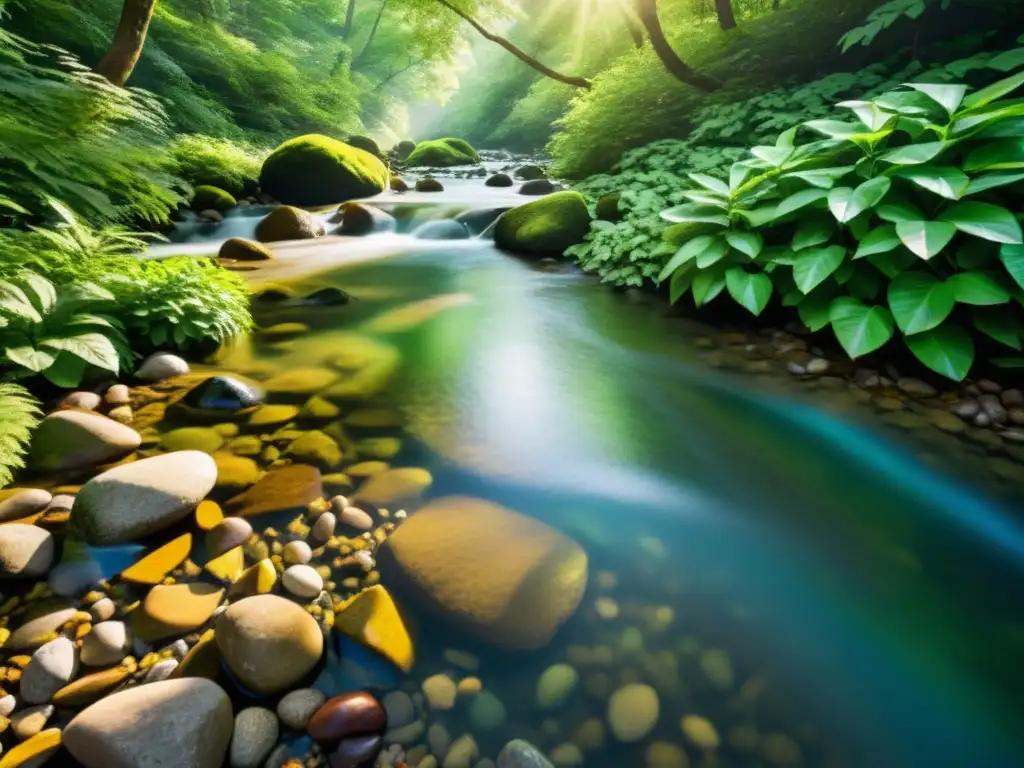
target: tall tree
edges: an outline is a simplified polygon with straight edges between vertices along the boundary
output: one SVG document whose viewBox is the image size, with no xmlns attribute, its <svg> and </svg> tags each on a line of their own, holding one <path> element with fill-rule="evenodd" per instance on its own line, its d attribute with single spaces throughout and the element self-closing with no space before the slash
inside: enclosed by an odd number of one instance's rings
<svg viewBox="0 0 1024 768">
<path fill-rule="evenodd" d="M 349 0 L 345 20 L 343 32 L 343 39 L 348 40 L 351 36 L 353 28 L 356 6 L 356 0 Z"/>
<path fill-rule="evenodd" d="M 715 4 L 716 12 L 720 26 L 724 30 L 730 30 L 737 26 L 731 0 L 715 0 Z"/>
<path fill-rule="evenodd" d="M 354 60 L 353 65 L 355 66 L 366 59 L 371 49 L 379 28 L 383 16 L 388 4 L 388 0 L 382 0 L 381 4 L 367 40 L 358 56 Z"/>
<path fill-rule="evenodd" d="M 116 86 L 122 87 L 126 84 L 141 55 L 150 23 L 154 12 L 157 0 L 125 0 L 119 22 L 111 45 L 94 70 Z"/>
<path fill-rule="evenodd" d="M 642 48 L 645 43 L 645 38 L 643 26 L 639 22 L 628 4 L 628 0 L 618 0 L 617 4 L 621 14 L 636 48 Z"/>
<path fill-rule="evenodd" d="M 669 73 L 682 82 L 708 92 L 718 90 L 722 84 L 716 79 L 698 72 L 686 64 L 675 51 L 666 37 L 658 15 L 657 0 L 634 0 L 634 7 L 649 36 L 653 49 Z"/>
</svg>

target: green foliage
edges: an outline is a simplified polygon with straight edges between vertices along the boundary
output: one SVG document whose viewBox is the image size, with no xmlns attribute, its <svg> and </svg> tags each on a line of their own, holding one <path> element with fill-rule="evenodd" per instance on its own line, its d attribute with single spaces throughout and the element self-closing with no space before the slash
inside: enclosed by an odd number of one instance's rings
<svg viewBox="0 0 1024 768">
<path fill-rule="evenodd" d="M 879 34 L 904 18 L 914 20 L 919 19 L 930 6 L 940 7 L 944 10 L 948 9 L 952 0 L 890 0 L 872 11 L 863 25 L 853 28 L 842 37 L 840 42 L 844 53 L 855 45 L 871 45 Z"/>
<path fill-rule="evenodd" d="M 658 280 L 670 280 L 673 302 L 690 292 L 698 308 L 710 301 L 708 288 L 724 282 L 734 300 L 756 315 L 762 312 L 774 294 L 814 332 L 829 326 L 852 359 L 880 349 L 898 335 L 922 363 L 945 377 L 961 381 L 969 372 L 976 353 L 972 333 L 976 331 L 1018 351 L 1022 348 L 1019 317 L 1024 298 L 1024 234 L 1017 216 L 1024 194 L 1024 154 L 1020 127 L 1024 109 L 1014 94 L 1024 87 L 1024 47 L 1012 51 L 949 65 L 945 77 L 913 82 L 871 98 L 840 102 L 844 119 L 812 119 L 783 133 L 773 144 L 756 146 L 728 170 L 727 179 L 691 173 L 692 185 L 680 191 L 686 202 L 661 213 L 667 221 L 711 229 L 686 239 L 662 267 Z M 996 70 L 999 79 L 974 92 L 947 74 L 963 70 Z"/>
<path fill-rule="evenodd" d="M 27 450 L 32 431 L 38 423 L 40 412 L 38 403 L 23 386 L 13 383 L 0 383 L 0 489 L 9 484 L 13 478 L 13 471 L 24 467 L 24 456 Z"/>
<path fill-rule="evenodd" d="M 42 48 L 0 28 L 0 195 L 17 204 L 23 213 L 39 214 L 47 212 L 46 198 L 57 198 L 79 213 L 100 221 L 143 221 L 163 224 L 180 197 L 171 189 L 174 179 L 166 172 L 162 147 L 167 139 L 167 120 L 162 107 L 152 95 L 137 90 L 115 88 L 62 51 Z"/>
<path fill-rule="evenodd" d="M 406 160 L 406 165 L 412 167 L 446 167 L 480 163 L 480 158 L 474 148 L 465 140 L 456 138 L 444 138 L 419 142 L 414 150 Z"/>
<path fill-rule="evenodd" d="M 178 135 L 170 143 L 168 149 L 170 160 L 170 171 L 194 187 L 213 186 L 224 190 L 237 198 L 257 190 L 260 167 L 267 152 L 245 142 L 200 135 Z"/>
</svg>

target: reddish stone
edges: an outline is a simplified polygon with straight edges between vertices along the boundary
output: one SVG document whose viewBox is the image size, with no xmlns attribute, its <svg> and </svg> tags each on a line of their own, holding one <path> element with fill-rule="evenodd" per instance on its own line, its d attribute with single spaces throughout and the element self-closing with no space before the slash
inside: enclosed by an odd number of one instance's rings
<svg viewBox="0 0 1024 768">
<path fill-rule="evenodd" d="M 381 750 L 383 742 L 381 736 L 376 735 L 351 738 L 343 740 L 334 752 L 330 753 L 329 760 L 330 768 L 370 768 L 373 764 Z"/>
<path fill-rule="evenodd" d="M 307 727 L 308 734 L 316 741 L 322 744 L 332 744 L 351 737 L 378 734 L 386 729 L 386 715 L 380 703 L 371 695 L 365 692 L 354 692 L 335 697 L 327 701 L 311 718 Z"/>
</svg>

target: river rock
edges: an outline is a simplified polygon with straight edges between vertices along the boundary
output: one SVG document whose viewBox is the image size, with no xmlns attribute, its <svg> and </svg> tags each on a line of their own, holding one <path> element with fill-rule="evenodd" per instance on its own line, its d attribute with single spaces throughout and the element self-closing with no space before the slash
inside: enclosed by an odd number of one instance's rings
<svg viewBox="0 0 1024 768">
<path fill-rule="evenodd" d="M 37 578 L 46 574 L 53 563 L 55 547 L 52 534 L 44 529 L 36 526 L 19 523 L 11 523 L 0 526 L 0 579 L 17 578 Z"/>
<path fill-rule="evenodd" d="M 288 565 L 301 564 L 307 564 L 312 560 L 313 554 L 310 545 L 304 541 L 298 540 L 294 540 L 285 545 L 282 553 L 284 562 Z"/>
<path fill-rule="evenodd" d="M 381 735 L 365 735 L 343 740 L 329 756 L 328 761 L 331 768 L 360 768 L 373 765 L 383 746 L 383 741 Z"/>
<path fill-rule="evenodd" d="M 295 368 L 276 375 L 264 382 L 264 386 L 269 393 L 280 399 L 293 399 L 298 402 L 302 402 L 311 396 L 325 389 L 338 380 L 339 376 L 338 372 L 323 368 L 307 367 L 309 368 Z"/>
<path fill-rule="evenodd" d="M 519 194 L 532 196 L 549 195 L 556 192 L 558 188 L 555 184 L 546 179 L 536 179 L 527 181 L 519 188 Z"/>
<path fill-rule="evenodd" d="M 231 376 L 213 376 L 193 387 L 183 399 L 184 403 L 193 408 L 209 411 L 216 411 L 228 413 L 246 409 L 261 404 L 265 396 L 261 390 L 253 385 Z"/>
<path fill-rule="evenodd" d="M 337 522 L 335 515 L 330 512 L 323 512 L 316 520 L 311 530 L 311 534 L 314 540 L 321 543 L 327 543 L 335 533 Z"/>
<path fill-rule="evenodd" d="M 423 240 L 458 240 L 470 238 L 470 232 L 462 223 L 449 219 L 429 221 L 419 226 L 412 234 L 417 238 Z"/>
<path fill-rule="evenodd" d="M 329 286 L 314 291 L 296 300 L 295 304 L 298 306 L 309 307 L 325 307 L 344 306 L 349 304 L 355 299 L 352 295 L 341 289 L 333 286 Z"/>
<path fill-rule="evenodd" d="M 219 606 L 225 591 L 214 585 L 201 582 L 160 584 L 151 589 L 139 608 L 132 613 L 132 634 L 139 640 L 150 642 L 183 635 L 201 627 L 211 618 Z"/>
<path fill-rule="evenodd" d="M 71 640 L 65 637 L 57 637 L 42 646 L 34 652 L 22 675 L 19 692 L 20 699 L 29 704 L 41 704 L 48 703 L 54 694 L 73 679 L 78 669 L 78 652 Z"/>
<path fill-rule="evenodd" d="M 49 506 L 53 498 L 49 492 L 41 489 L 27 488 L 18 490 L 4 498 L 0 503 L 0 522 L 5 522 L 22 518 L 43 510 Z"/>
<path fill-rule="evenodd" d="M 216 463 L 209 455 L 198 451 L 180 451 L 141 460 L 109 470 L 87 482 L 76 497 L 72 513 L 72 520 L 90 544 L 101 545 L 124 543 L 155 533 L 187 517 L 214 487 L 217 477 Z"/>
<path fill-rule="evenodd" d="M 536 696 L 537 706 L 543 710 L 555 709 L 563 705 L 571 695 L 579 679 L 577 671 L 571 666 L 567 664 L 556 664 L 547 668 L 538 680 Z"/>
<path fill-rule="evenodd" d="M 444 674 L 437 674 L 427 678 L 422 684 L 422 690 L 432 710 L 449 710 L 454 707 L 457 695 L 457 685 L 451 678 Z"/>
<path fill-rule="evenodd" d="M 108 666 L 119 663 L 125 656 L 130 643 L 127 628 L 123 622 L 110 620 L 95 624 L 90 632 L 85 637 L 81 650 L 81 662 L 88 666 Z"/>
<path fill-rule="evenodd" d="M 90 411 L 94 411 L 98 409 L 102 403 L 102 399 L 100 395 L 96 393 L 88 391 L 77 391 L 69 394 L 60 401 L 59 408 L 72 408 Z"/>
<path fill-rule="evenodd" d="M 307 675 L 319 661 L 323 650 L 323 635 L 315 619 L 298 605 L 281 597 L 267 594 L 245 598 L 231 605 L 218 618 L 215 634 L 217 645 L 227 666 L 244 685 L 258 693 L 273 693 L 287 689 Z"/>
<path fill-rule="evenodd" d="M 435 722 L 428 727 L 427 739 L 430 751 L 435 757 L 442 759 L 449 749 L 451 742 L 451 737 L 446 728 L 439 722 Z"/>
<path fill-rule="evenodd" d="M 283 452 L 283 457 L 299 464 L 306 464 L 314 466 L 323 471 L 328 471 L 337 466 L 341 463 L 343 456 L 342 450 L 336 441 L 324 432 L 317 430 L 313 430 L 304 433 L 291 442 Z"/>
<path fill-rule="evenodd" d="M 508 174 L 499 172 L 493 175 L 486 180 L 485 185 L 489 187 L 510 187 L 514 185 L 514 181 Z"/>
<path fill-rule="evenodd" d="M 631 683 L 620 688 L 613 693 L 608 702 L 607 716 L 611 732 L 618 741 L 628 743 L 640 741 L 648 735 L 657 723 L 659 712 L 659 700 L 657 694 L 653 688 L 645 684 Z"/>
<path fill-rule="evenodd" d="M 426 177 L 417 181 L 415 185 L 415 190 L 418 192 L 425 192 L 429 193 L 442 192 L 444 191 L 444 187 L 442 183 L 433 177 Z"/>
<path fill-rule="evenodd" d="M 353 639 L 389 660 L 404 672 L 410 672 L 414 663 L 414 649 L 411 637 L 390 595 L 384 587 L 377 584 L 356 594 L 337 607 L 334 626 L 335 630 Z"/>
<path fill-rule="evenodd" d="M 347 506 L 342 509 L 339 521 L 341 525 L 347 527 L 360 531 L 367 531 L 372 529 L 374 525 L 372 517 L 367 512 L 357 507 Z"/>
<path fill-rule="evenodd" d="M 230 750 L 230 768 L 258 768 L 277 742 L 279 729 L 277 717 L 273 711 L 259 707 L 249 707 L 238 713 L 234 721 L 234 729 L 231 737 Z"/>
<path fill-rule="evenodd" d="M 28 613 L 27 620 L 13 632 L 4 645 L 4 650 L 27 650 L 40 646 L 55 632 L 77 613 L 77 610 L 62 601 L 54 602 L 48 601 L 37 608 L 37 612 Z"/>
<path fill-rule="evenodd" d="M 547 174 L 543 168 L 537 165 L 526 164 L 522 166 L 515 171 L 516 177 L 523 180 L 530 181 L 547 178 Z"/>
<path fill-rule="evenodd" d="M 528 742 L 517 739 L 507 743 L 498 754 L 497 761 L 497 768 L 555 768 L 552 764 L 538 749 Z"/>
<path fill-rule="evenodd" d="M 302 464 L 291 464 L 271 470 L 247 491 L 227 502 L 232 513 L 242 517 L 248 517 L 275 512 L 305 512 L 309 504 L 322 497 L 323 493 L 320 471 L 316 467 Z"/>
<path fill-rule="evenodd" d="M 6 768 L 38 768 L 48 761 L 53 754 L 61 747 L 62 733 L 59 728 L 51 728 L 43 731 L 6 751 L 0 763 Z"/>
<path fill-rule="evenodd" d="M 223 243 L 218 252 L 218 258 L 237 261 L 262 261 L 274 259 L 271 251 L 259 243 L 241 238 L 231 238 Z"/>
<path fill-rule="evenodd" d="M 160 448 L 166 452 L 172 452 L 190 450 L 195 450 L 210 454 L 214 453 L 222 447 L 224 440 L 222 436 L 212 428 L 202 427 L 185 427 L 169 431 L 161 437 Z"/>
<path fill-rule="evenodd" d="M 205 541 L 209 556 L 213 558 L 247 542 L 253 532 L 252 525 L 245 519 L 238 517 L 228 517 L 216 525 L 206 534 Z"/>
<path fill-rule="evenodd" d="M 11 729 L 20 741 L 24 741 L 38 734 L 45 726 L 54 713 L 54 705 L 39 705 L 23 709 L 14 714 L 10 723 Z"/>
<path fill-rule="evenodd" d="M 307 733 L 317 742 L 324 745 L 329 745 L 351 737 L 382 733 L 387 723 L 385 711 L 379 702 L 367 692 L 352 692 L 329 699 L 313 714 L 307 726 Z"/>
<path fill-rule="evenodd" d="M 67 410 L 53 413 L 46 417 L 34 432 L 27 462 L 37 472 L 56 472 L 90 467 L 120 459 L 138 448 L 142 440 L 138 432 L 103 415 L 89 412 Z"/>
<path fill-rule="evenodd" d="M 387 716 L 387 723 L 389 728 L 398 728 L 408 725 L 416 720 L 416 713 L 414 703 L 409 694 L 399 690 L 395 690 L 388 693 L 383 697 L 382 704 Z"/>
<path fill-rule="evenodd" d="M 298 597 L 310 599 L 318 596 L 323 590 L 324 583 L 323 579 L 315 569 L 308 565 L 302 564 L 296 564 L 288 567 L 282 574 L 282 583 L 287 591 Z"/>
<path fill-rule="evenodd" d="M 720 745 L 720 737 L 712 723 L 704 717 L 690 714 L 683 717 L 680 722 L 680 726 L 687 741 L 695 747 L 703 751 L 713 751 Z"/>
<path fill-rule="evenodd" d="M 469 706 L 468 715 L 471 723 L 475 729 L 486 731 L 498 728 L 505 723 L 507 713 L 506 708 L 499 698 L 489 691 L 482 691 L 474 696 Z"/>
<path fill-rule="evenodd" d="M 114 406 L 128 405 L 131 401 L 130 389 L 124 384 L 115 384 L 108 388 L 103 398 L 107 404 Z"/>
<path fill-rule="evenodd" d="M 447 752 L 442 763 L 443 768 L 470 768 L 479 756 L 479 747 L 471 734 L 464 734 L 454 741 Z"/>
<path fill-rule="evenodd" d="M 338 209 L 337 216 L 341 218 L 340 235 L 360 236 L 376 232 L 392 232 L 397 228 L 396 218 L 376 207 L 355 202 L 343 203 Z"/>
<path fill-rule="evenodd" d="M 329 205 L 378 194 L 386 189 L 390 174 L 383 162 L 372 154 L 333 138 L 318 134 L 310 134 L 291 139 L 278 147 L 264 160 L 259 179 L 261 188 L 268 194 L 288 205 L 307 206 Z"/>
<path fill-rule="evenodd" d="M 220 451 L 212 454 L 214 460 L 217 467 L 217 479 L 215 487 L 217 493 L 225 495 L 235 495 L 242 492 L 257 482 L 261 475 L 260 467 L 253 459 L 224 451 Z"/>
<path fill-rule="evenodd" d="M 398 469 L 388 469 L 374 474 L 363 483 L 352 497 L 354 501 L 365 501 L 377 507 L 393 507 L 417 501 L 434 480 L 427 470 L 418 468 L 400 468 Z M 352 473 L 351 466 L 348 471 Z"/>
<path fill-rule="evenodd" d="M 232 707 L 226 693 L 214 683 L 201 677 L 163 681 L 127 689 L 103 698 L 77 715 L 64 730 L 63 743 L 73 757 L 88 768 L 140 768 L 144 766 L 173 766 L 177 768 L 222 768 L 233 729 Z"/>
<path fill-rule="evenodd" d="M 258 223 L 255 232 L 256 238 L 263 243 L 319 238 L 325 235 L 326 231 L 322 223 L 312 214 L 302 209 L 290 206 L 281 206 L 268 214 Z"/>
<path fill-rule="evenodd" d="M 446 497 L 429 502 L 405 522 L 380 547 L 377 558 L 383 581 L 404 592 L 427 608 L 482 639 L 509 649 L 533 649 L 547 644 L 557 630 L 576 610 L 587 583 L 587 555 L 574 541 L 537 520 L 483 500 L 464 497 Z"/>
<path fill-rule="evenodd" d="M 313 714 L 325 703 L 325 695 L 319 690 L 312 688 L 304 688 L 290 692 L 281 698 L 277 706 L 277 715 L 287 727 L 297 730 L 304 730 Z"/>
</svg>

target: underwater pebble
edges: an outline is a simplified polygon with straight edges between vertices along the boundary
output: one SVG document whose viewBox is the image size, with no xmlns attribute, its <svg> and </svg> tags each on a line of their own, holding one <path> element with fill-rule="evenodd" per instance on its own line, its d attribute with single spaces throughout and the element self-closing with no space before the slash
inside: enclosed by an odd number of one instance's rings
<svg viewBox="0 0 1024 768">
<path fill-rule="evenodd" d="M 390 692 L 383 697 L 382 704 L 385 710 L 389 727 L 396 728 L 408 725 L 416 719 L 416 713 L 412 698 L 405 692 L 396 690 Z"/>
<path fill-rule="evenodd" d="M 720 745 L 720 738 L 713 724 L 705 718 L 697 715 L 686 715 L 681 720 L 681 729 L 688 742 L 695 747 L 704 751 L 713 751 Z"/>
<path fill-rule="evenodd" d="M 230 745 L 230 764 L 232 768 L 258 768 L 277 742 L 279 731 L 277 716 L 270 710 L 258 707 L 251 707 L 242 710 L 236 715 Z"/>
<path fill-rule="evenodd" d="M 312 550 L 307 542 L 299 540 L 289 542 L 284 548 L 283 555 L 284 562 L 289 565 L 302 564 L 308 564 L 312 559 Z"/>
<path fill-rule="evenodd" d="M 423 681 L 422 690 L 428 701 L 431 709 L 438 710 L 451 710 L 454 706 L 457 694 L 457 685 L 449 676 L 442 674 L 436 674 Z"/>
<path fill-rule="evenodd" d="M 278 702 L 277 713 L 283 723 L 289 727 L 298 730 L 305 729 L 311 717 L 325 702 L 325 695 L 318 690 L 311 688 L 303 688 L 288 693 Z"/>
<path fill-rule="evenodd" d="M 288 567 L 282 575 L 282 583 L 286 590 L 299 597 L 306 598 L 313 598 L 319 595 L 324 586 L 323 579 L 317 571 L 308 565 L 296 564 Z"/>
<path fill-rule="evenodd" d="M 659 714 L 659 700 L 656 691 L 650 686 L 639 683 L 631 683 L 620 688 L 613 693 L 608 702 L 607 716 L 612 734 L 618 741 L 627 743 L 639 741 L 646 737 L 656 725 Z"/>
<path fill-rule="evenodd" d="M 579 679 L 579 675 L 573 667 L 567 664 L 556 664 L 546 669 L 539 678 L 536 691 L 536 702 L 539 709 L 549 710 L 561 707 L 571 695 Z"/>
</svg>

